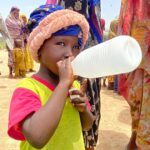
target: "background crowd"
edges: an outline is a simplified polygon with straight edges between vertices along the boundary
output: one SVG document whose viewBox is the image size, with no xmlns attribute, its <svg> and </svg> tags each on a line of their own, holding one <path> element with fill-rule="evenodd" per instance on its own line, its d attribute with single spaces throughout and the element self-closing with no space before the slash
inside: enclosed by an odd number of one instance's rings
<svg viewBox="0 0 150 150">
<path fill-rule="evenodd" d="M 127 74 L 118 75 L 106 77 L 102 78 L 102 85 L 110 90 L 113 90 L 124 97 L 127 101 L 130 107 L 131 112 L 132 122 L 131 126 L 132 132 L 130 140 L 126 148 L 128 150 L 149 150 L 150 148 L 150 91 L 150 0 L 122 0 L 121 3 L 120 14 L 112 21 L 110 25 L 109 32 L 105 32 L 105 17 L 103 20 L 101 17 L 101 4 L 99 0 L 47 0 L 46 4 L 51 4 L 60 5 L 64 7 L 75 11 L 84 15 L 88 21 L 90 28 L 89 37 L 85 49 L 120 35 L 127 35 L 131 36 L 137 40 L 141 47 L 143 57 L 140 66 L 135 70 Z M 33 72 L 34 64 L 29 51 L 28 44 L 28 40 L 29 32 L 27 29 L 28 18 L 23 14 L 20 14 L 20 9 L 16 7 L 12 7 L 8 16 L 5 22 L 10 36 L 13 41 L 13 50 L 7 45 L 8 52 L 8 56 L 9 78 L 16 78 L 25 77 L 27 72 Z M 86 79 L 87 87 L 86 92 L 89 99 L 90 104 L 92 107 L 91 111 L 96 118 L 92 127 L 89 131 L 83 131 L 84 139 L 85 146 L 86 150 L 93 150 L 97 143 L 98 137 L 98 129 L 100 121 L 100 100 L 101 78 L 96 79 Z M 85 79 L 78 77 L 81 84 Z"/>
<path fill-rule="evenodd" d="M 26 28 L 27 21 L 27 17 L 23 14 L 20 14 L 20 9 L 16 7 L 12 7 L 8 16 L 5 21 L 6 26 L 8 30 L 8 33 L 10 37 L 13 41 L 13 48 L 7 46 L 8 52 L 8 61 L 9 73 L 9 77 L 11 78 L 16 77 L 14 78 L 25 77 L 26 73 L 26 72 L 33 71 L 33 61 L 29 52 L 28 47 L 27 41 L 28 39 L 28 31 Z"/>
</svg>

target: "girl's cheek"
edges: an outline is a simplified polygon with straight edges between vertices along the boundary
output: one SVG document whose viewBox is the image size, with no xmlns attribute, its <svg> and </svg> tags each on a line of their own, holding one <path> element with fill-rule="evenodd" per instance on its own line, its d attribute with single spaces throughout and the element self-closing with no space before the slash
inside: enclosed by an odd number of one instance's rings
<svg viewBox="0 0 150 150">
<path fill-rule="evenodd" d="M 71 62 L 74 60 L 76 56 L 72 56 L 70 59 Z"/>
</svg>

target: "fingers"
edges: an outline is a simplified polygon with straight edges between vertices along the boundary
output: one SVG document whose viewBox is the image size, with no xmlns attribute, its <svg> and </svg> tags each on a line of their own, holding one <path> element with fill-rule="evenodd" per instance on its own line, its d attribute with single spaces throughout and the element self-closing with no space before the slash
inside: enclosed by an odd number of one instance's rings
<svg viewBox="0 0 150 150">
<path fill-rule="evenodd" d="M 76 104 L 78 104 L 85 103 L 85 102 L 84 98 L 78 97 L 80 98 L 71 98 L 73 99 L 69 98 L 71 99 L 71 103 Z M 79 96 L 79 95 L 78 94 L 78 96 Z"/>
<path fill-rule="evenodd" d="M 60 68 L 61 64 L 62 66 L 62 61 L 59 61 L 56 63 L 58 68 Z"/>
<path fill-rule="evenodd" d="M 75 88 L 71 88 L 69 91 L 70 96 L 73 95 L 78 95 L 82 97 L 85 95 L 82 93 L 82 92 Z"/>
<path fill-rule="evenodd" d="M 68 65 L 69 67 L 71 63 L 70 58 L 69 56 L 68 58 L 61 60 L 57 62 L 57 66 L 59 67 L 63 66 L 61 67 L 67 68 Z"/>
<path fill-rule="evenodd" d="M 74 107 L 80 112 L 81 112 L 85 111 L 86 107 L 85 98 L 83 94 L 78 90 L 76 88 L 72 88 L 69 90 L 70 98 L 71 102 Z"/>
<path fill-rule="evenodd" d="M 78 95 L 70 95 L 70 98 L 71 100 L 80 98 L 80 96 Z"/>
<path fill-rule="evenodd" d="M 71 60 L 69 56 L 68 58 L 64 59 L 64 62 L 66 67 L 69 66 L 70 66 L 71 62 Z"/>
<path fill-rule="evenodd" d="M 75 88 L 71 88 L 69 91 L 69 95 L 70 95 L 71 102 L 76 103 L 83 103 L 84 101 L 84 96 L 80 91 Z"/>
<path fill-rule="evenodd" d="M 78 95 L 76 95 L 76 97 L 80 97 L 81 98 L 77 98 L 71 99 L 71 101 L 72 105 L 80 112 L 86 111 L 85 110 L 86 108 L 86 104 L 84 98 L 82 98 Z M 75 96 L 74 94 L 73 96 Z"/>
</svg>

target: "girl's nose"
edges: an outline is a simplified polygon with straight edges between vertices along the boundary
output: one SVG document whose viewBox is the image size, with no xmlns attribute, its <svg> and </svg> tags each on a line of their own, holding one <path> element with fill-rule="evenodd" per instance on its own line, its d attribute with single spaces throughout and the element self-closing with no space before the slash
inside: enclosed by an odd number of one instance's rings
<svg viewBox="0 0 150 150">
<path fill-rule="evenodd" d="M 64 57 L 65 59 L 73 56 L 72 49 L 69 47 L 67 47 L 65 52 Z"/>
</svg>

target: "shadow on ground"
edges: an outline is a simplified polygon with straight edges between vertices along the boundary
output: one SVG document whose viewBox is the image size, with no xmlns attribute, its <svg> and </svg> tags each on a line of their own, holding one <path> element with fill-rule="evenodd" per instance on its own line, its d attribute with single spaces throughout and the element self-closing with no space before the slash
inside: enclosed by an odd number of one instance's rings
<svg viewBox="0 0 150 150">
<path fill-rule="evenodd" d="M 0 85 L 0 89 L 7 88 L 7 87 L 8 86 Z"/>
<path fill-rule="evenodd" d="M 122 110 L 119 115 L 118 119 L 119 121 L 128 125 L 131 125 L 131 117 L 128 116 L 130 116 L 130 112 L 129 107 L 126 106 L 125 109 Z"/>
<path fill-rule="evenodd" d="M 106 87 L 102 87 L 101 89 L 101 93 L 102 92 L 107 95 L 108 95 L 115 99 L 120 101 L 121 100 L 125 100 L 123 97 L 112 90 L 107 90 L 107 88 Z"/>
<path fill-rule="evenodd" d="M 9 76 L 7 75 L 0 75 L 0 78 L 9 78 Z"/>
<path fill-rule="evenodd" d="M 96 149 L 97 150 L 124 150 L 129 140 L 129 136 L 128 138 L 124 133 L 119 132 L 121 131 L 116 132 L 111 130 L 101 130 L 99 133 L 99 143 Z"/>
</svg>

